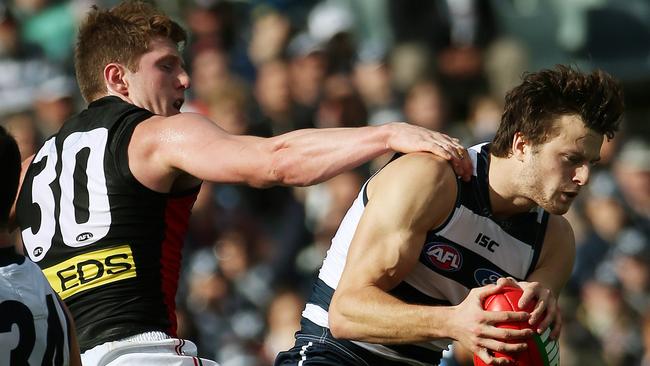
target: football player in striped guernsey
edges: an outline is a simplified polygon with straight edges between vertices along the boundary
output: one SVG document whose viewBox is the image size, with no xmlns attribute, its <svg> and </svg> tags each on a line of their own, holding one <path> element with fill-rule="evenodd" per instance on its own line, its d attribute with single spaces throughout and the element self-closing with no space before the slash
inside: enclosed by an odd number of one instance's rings
<svg viewBox="0 0 650 366">
<path fill-rule="evenodd" d="M 215 363 L 196 358 L 196 347 L 190 342 L 176 338 L 175 297 L 179 275 L 181 246 L 191 210 L 202 180 L 224 183 L 238 183 L 261 187 L 277 184 L 304 185 L 320 182 L 391 150 L 404 152 L 427 151 L 451 160 L 460 174 L 469 179 L 470 166 L 458 141 L 442 134 L 404 123 L 392 123 L 377 127 L 299 130 L 270 138 L 230 135 L 202 115 L 181 112 L 186 90 L 191 84 L 178 48 L 186 39 L 185 31 L 167 16 L 147 3 L 126 1 L 109 10 L 93 9 L 81 25 L 75 50 L 76 75 L 82 95 L 89 104 L 88 108 L 72 118 L 26 162 L 25 176 L 16 205 L 16 220 L 21 230 L 25 253 L 42 268 L 52 286 L 67 304 L 75 319 L 84 364 L 137 364 L 142 365 Z"/>
<path fill-rule="evenodd" d="M 583 72 L 559 65 L 555 68 L 527 74 L 522 83 L 507 94 L 501 123 L 493 141 L 469 148 L 474 173 L 468 183 L 457 178 L 448 163 L 431 154 L 415 153 L 396 157 L 365 184 L 342 221 L 321 268 L 311 296 L 305 308 L 294 348 L 279 354 L 275 365 L 436 365 L 452 340 L 458 341 L 487 364 L 505 364 L 507 359 L 494 356 L 493 352 L 516 352 L 525 349 L 525 339 L 552 327 L 551 337 L 556 340 L 562 327 L 556 299 L 571 272 L 574 256 L 574 236 L 568 221 L 562 216 L 588 181 L 593 164 L 598 161 L 603 140 L 614 136 L 623 110 L 623 101 L 618 83 L 604 71 Z M 533 312 L 491 312 L 483 310 L 482 301 L 506 285 L 519 286 L 524 290 L 518 308 L 534 304 Z M 536 325 L 536 329 L 505 329 L 496 327 L 499 322 L 520 322 Z"/>
<path fill-rule="evenodd" d="M 38 266 L 28 259 L 16 253 L 8 227 L 8 218 L 17 190 L 20 173 L 20 155 L 16 141 L 0 125 L 0 169 L 3 173 L 3 177 L 0 181 L 0 366 L 19 365 L 81 365 L 78 346 L 72 321 L 63 303 L 52 289 Z"/>
</svg>

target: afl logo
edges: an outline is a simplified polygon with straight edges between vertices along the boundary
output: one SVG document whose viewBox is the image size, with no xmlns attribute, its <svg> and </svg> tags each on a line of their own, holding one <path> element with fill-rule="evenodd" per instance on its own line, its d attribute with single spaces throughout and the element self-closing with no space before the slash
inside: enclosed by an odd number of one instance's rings
<svg viewBox="0 0 650 366">
<path fill-rule="evenodd" d="M 426 256 L 430 263 L 439 269 L 446 271 L 457 271 L 461 268 L 462 262 L 462 257 L 459 251 L 452 246 L 442 243 L 431 243 L 425 251 Z"/>
<path fill-rule="evenodd" d="M 43 248 L 41 247 L 36 247 L 33 251 L 33 255 L 36 257 L 40 256 L 43 252 Z"/>
<path fill-rule="evenodd" d="M 495 284 L 499 278 L 504 277 L 500 274 L 490 269 L 481 268 L 474 271 L 474 278 L 479 286 L 484 286 L 490 284 Z"/>
<path fill-rule="evenodd" d="M 92 238 L 93 237 L 92 233 L 88 232 L 86 232 L 79 234 L 76 238 L 76 239 L 78 242 L 82 242 Z"/>
</svg>

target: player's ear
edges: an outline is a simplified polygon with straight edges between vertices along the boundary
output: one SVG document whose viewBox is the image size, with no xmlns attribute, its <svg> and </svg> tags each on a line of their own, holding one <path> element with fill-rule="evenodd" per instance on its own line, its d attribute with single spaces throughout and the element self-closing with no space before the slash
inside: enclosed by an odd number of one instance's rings
<svg viewBox="0 0 650 366">
<path fill-rule="evenodd" d="M 526 153 L 526 149 L 530 148 L 529 142 L 521 132 L 516 132 L 513 137 L 511 149 L 513 157 L 519 161 L 523 161 L 525 153 Z"/>
<path fill-rule="evenodd" d="M 126 68 L 122 65 L 118 63 L 110 63 L 105 66 L 103 73 L 104 79 L 108 92 L 112 95 L 119 94 L 124 96 L 128 96 L 128 82 L 126 79 Z"/>
</svg>

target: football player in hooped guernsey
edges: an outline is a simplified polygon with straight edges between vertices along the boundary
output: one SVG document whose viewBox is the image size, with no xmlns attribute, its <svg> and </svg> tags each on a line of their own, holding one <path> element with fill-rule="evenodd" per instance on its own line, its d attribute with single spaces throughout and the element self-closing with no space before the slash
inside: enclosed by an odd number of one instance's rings
<svg viewBox="0 0 650 366">
<path fill-rule="evenodd" d="M 25 254 L 40 266 L 53 287 L 68 305 L 76 321 L 84 365 L 142 365 L 215 363 L 195 358 L 196 348 L 191 342 L 176 339 L 175 297 L 179 272 L 181 246 L 191 209 L 202 180 L 225 183 L 239 183 L 262 187 L 276 184 L 305 185 L 320 182 L 391 150 L 405 152 L 426 151 L 451 160 L 458 174 L 468 179 L 472 169 L 458 140 L 436 132 L 404 123 L 392 123 L 377 127 L 330 129 L 305 129 L 270 138 L 230 135 L 202 115 L 179 112 L 190 82 L 179 53 L 179 46 L 187 38 L 182 28 L 152 6 L 141 2 L 126 1 L 109 10 L 93 9 L 80 27 L 75 53 L 75 70 L 81 92 L 89 106 L 71 119 L 26 162 L 24 179 L 16 205 L 16 219 L 22 234 Z"/>
<path fill-rule="evenodd" d="M 527 74 L 522 83 L 507 94 L 501 123 L 493 141 L 469 148 L 473 171 L 471 181 L 464 182 L 455 176 L 448 163 L 432 155 L 413 153 L 395 158 L 366 183 L 343 219 L 321 268 L 310 298 L 302 314 L 301 326 L 293 348 L 278 355 L 275 365 L 437 365 L 444 349 L 455 339 L 487 364 L 502 365 L 508 361 L 494 354 L 523 351 L 527 338 L 551 329 L 550 338 L 556 340 L 562 327 L 556 299 L 571 272 L 574 255 L 574 236 L 569 223 L 562 217 L 580 191 L 588 182 L 592 165 L 599 160 L 603 138 L 613 138 L 623 110 L 621 91 L 616 81 L 603 71 L 585 73 L 559 65 L 553 69 Z M 535 305 L 532 312 L 493 312 L 483 310 L 482 301 L 507 286 L 518 286 L 524 290 L 518 304 L 520 309 Z M 537 329 L 504 329 L 496 326 L 504 322 L 527 322 Z"/>
</svg>

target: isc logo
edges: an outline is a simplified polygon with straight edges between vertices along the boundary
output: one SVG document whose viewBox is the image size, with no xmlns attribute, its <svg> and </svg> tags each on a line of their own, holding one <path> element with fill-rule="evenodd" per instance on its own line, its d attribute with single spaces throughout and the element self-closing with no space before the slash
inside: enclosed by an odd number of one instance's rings
<svg viewBox="0 0 650 366">
<path fill-rule="evenodd" d="M 77 293 L 86 290 L 124 279 L 136 277 L 136 271 L 134 259 L 130 246 L 125 245 L 116 248 L 104 249 L 82 254 L 50 267 L 44 269 L 43 271 L 54 290 L 64 299 Z"/>
<path fill-rule="evenodd" d="M 495 248 L 499 246 L 499 245 L 500 244 L 493 240 L 488 236 L 482 233 L 479 233 L 475 240 L 475 243 L 478 244 L 483 247 L 487 248 L 490 252 L 494 253 L 495 252 Z"/>
<path fill-rule="evenodd" d="M 431 263 L 436 267 L 442 270 L 449 271 L 457 271 L 461 268 L 462 262 L 462 257 L 459 251 L 452 246 L 442 243 L 431 243 L 425 251 L 427 257 L 430 263 Z"/>
</svg>

